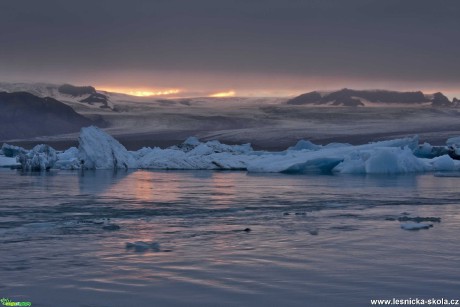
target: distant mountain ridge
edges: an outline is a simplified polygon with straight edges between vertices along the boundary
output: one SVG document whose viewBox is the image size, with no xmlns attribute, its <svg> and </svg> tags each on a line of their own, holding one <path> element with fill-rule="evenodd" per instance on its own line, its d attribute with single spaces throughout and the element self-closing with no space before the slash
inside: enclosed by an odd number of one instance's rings
<svg viewBox="0 0 460 307">
<path fill-rule="evenodd" d="M 55 99 L 48 97 L 45 98 L 39 97 L 27 92 L 13 92 L 15 93 L 0 92 L 0 139 L 4 140 L 22 138 L 27 138 L 39 136 L 76 132 L 82 127 L 94 124 L 104 125 L 104 121 L 94 121 L 83 116 L 74 111 L 71 107 Z"/>
<path fill-rule="evenodd" d="M 39 97 L 45 98 L 46 97 L 50 97 L 72 106 L 81 105 L 79 106 L 94 108 L 113 109 L 114 106 L 106 92 L 98 91 L 93 86 L 76 86 L 69 84 L 61 84 L 61 85 L 46 83 L 10 83 L 0 82 L 0 91 L 12 93 L 15 92 L 27 92 Z"/>
<path fill-rule="evenodd" d="M 443 107 L 458 106 L 458 101 L 455 97 L 453 101 L 451 101 L 444 95 L 440 91 L 432 95 L 427 95 L 420 91 L 412 92 L 403 92 L 383 90 L 356 90 L 344 88 L 340 90 L 324 94 L 317 91 L 309 92 L 288 100 L 286 103 L 290 105 L 320 105 L 343 106 L 355 107 L 364 106 L 368 103 L 377 104 L 390 104 L 395 105 L 399 104 L 408 105 L 430 105 L 438 107 Z"/>
</svg>

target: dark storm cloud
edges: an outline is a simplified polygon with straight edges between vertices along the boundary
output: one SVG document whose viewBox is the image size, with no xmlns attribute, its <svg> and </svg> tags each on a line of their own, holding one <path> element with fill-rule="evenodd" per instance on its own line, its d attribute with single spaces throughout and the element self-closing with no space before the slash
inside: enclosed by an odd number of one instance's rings
<svg viewBox="0 0 460 307">
<path fill-rule="evenodd" d="M 460 82 L 460 0 L 435 1 L 431 0 L 318 0 L 225 0 L 196 0 L 78 1 L 47 0 L 39 1 L 14 0 L 0 2 L 0 78 L 5 79 L 8 74 L 26 77 L 37 73 L 72 80 L 72 74 L 97 74 L 97 78 L 115 71 L 144 72 L 175 72 L 228 73 L 275 74 L 308 77 L 317 76 L 338 78 L 383 79 L 419 81 Z"/>
</svg>

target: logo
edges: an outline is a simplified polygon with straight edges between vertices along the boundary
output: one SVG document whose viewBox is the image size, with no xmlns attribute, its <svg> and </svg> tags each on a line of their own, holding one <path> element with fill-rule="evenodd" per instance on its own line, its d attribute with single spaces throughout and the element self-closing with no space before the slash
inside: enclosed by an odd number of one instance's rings
<svg viewBox="0 0 460 307">
<path fill-rule="evenodd" d="M 30 306 L 33 304 L 30 302 L 14 302 L 7 298 L 2 298 L 1 297 L 0 302 L 3 306 Z"/>
</svg>

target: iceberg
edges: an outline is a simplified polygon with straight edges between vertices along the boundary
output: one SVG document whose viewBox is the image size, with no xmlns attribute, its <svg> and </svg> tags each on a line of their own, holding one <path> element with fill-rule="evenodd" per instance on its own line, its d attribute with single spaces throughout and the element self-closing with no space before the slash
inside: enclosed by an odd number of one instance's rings
<svg viewBox="0 0 460 307">
<path fill-rule="evenodd" d="M 10 157 L 8 157 L 0 155 L 0 167 L 4 168 L 11 167 L 16 167 L 20 165 L 17 161 L 16 158 Z"/>
<path fill-rule="evenodd" d="M 407 222 L 409 223 L 405 223 L 401 224 L 401 229 L 414 231 L 415 230 L 428 229 L 433 227 L 433 224 L 431 223 L 425 223 Z"/>
<path fill-rule="evenodd" d="M 57 160 L 57 156 L 56 152 L 53 148 L 45 144 L 41 144 L 36 146 L 31 150 L 25 153 L 20 153 L 17 157 L 17 162 L 20 163 L 23 170 L 30 170 L 35 171 L 46 170 L 52 168 L 55 164 Z"/>
<path fill-rule="evenodd" d="M 133 154 L 127 151 L 125 147 L 112 137 L 100 129 L 94 126 L 89 126 L 91 127 L 82 128 L 79 139 L 78 157 L 80 161 L 82 168 L 87 169 L 124 169 L 137 168 L 137 162 Z"/>
<path fill-rule="evenodd" d="M 283 155 L 279 155 L 267 153 L 261 156 L 256 160 L 248 161 L 248 171 L 253 172 L 274 172 L 297 173 L 320 172 L 374 173 L 379 173 L 384 171 L 376 169 L 375 164 L 387 162 L 393 163 L 396 161 L 386 161 L 382 158 L 378 159 L 379 153 L 387 148 L 396 148 L 407 147 L 409 152 L 418 146 L 418 137 L 413 137 L 366 144 L 357 146 L 347 145 L 335 146 L 324 146 L 322 149 L 313 151 L 307 150 L 295 151 L 291 150 L 287 150 Z M 368 168 L 364 167 L 361 163 L 374 156 L 374 161 L 368 162 Z M 352 163 L 347 165 L 342 163 L 347 159 L 346 163 Z M 357 161 L 348 162 L 350 160 L 355 160 Z M 374 155 L 370 154 L 374 150 Z M 414 155 L 413 159 L 418 159 Z"/>
<path fill-rule="evenodd" d="M 81 168 L 81 162 L 78 156 L 79 156 L 79 150 L 75 147 L 71 147 L 65 151 L 57 154 L 58 159 L 53 167 L 59 169 L 76 170 Z"/>
<path fill-rule="evenodd" d="M 358 152 L 354 152 L 345 158 L 345 160 L 334 169 L 335 172 L 346 173 L 386 174 L 392 174 L 416 172 L 426 171 L 427 167 L 422 161 L 415 157 L 412 151 L 407 146 L 403 148 L 386 147 L 380 148 L 379 147 L 366 151 Z"/>
<path fill-rule="evenodd" d="M 234 145 L 223 144 L 216 140 L 204 142 L 195 137 L 190 137 L 181 144 L 164 149 L 157 147 L 145 147 L 136 151 L 129 151 L 113 137 L 95 126 L 82 128 L 79 138 L 79 146 L 59 152 L 46 145 L 38 145 L 29 151 L 22 148 L 4 144 L 2 148 L 3 155 L 12 155 L 16 158 L 0 156 L 0 165 L 12 165 L 15 158 L 24 170 L 66 169 L 70 170 L 81 169 L 137 169 L 190 170 L 242 170 L 259 173 L 332 173 L 355 174 L 399 174 L 403 173 L 460 171 L 460 160 L 453 160 L 447 148 L 460 142 L 460 138 L 451 138 L 446 146 L 432 146 L 427 143 L 420 145 L 417 136 L 357 145 L 332 143 L 327 145 L 317 145 L 303 139 L 294 146 L 280 152 L 254 151 L 250 144 Z"/>
<path fill-rule="evenodd" d="M 152 242 L 137 241 L 133 242 L 127 242 L 125 246 L 127 250 L 133 250 L 136 252 L 145 252 L 149 250 L 151 250 L 154 252 L 160 252 L 160 244 L 157 242 Z"/>
<path fill-rule="evenodd" d="M 300 140 L 293 146 L 288 148 L 287 150 L 318 150 L 323 146 L 317 145 L 308 140 Z"/>
<path fill-rule="evenodd" d="M 6 157 L 15 157 L 19 155 L 20 154 L 24 154 L 28 151 L 21 147 L 8 144 L 4 143 L 2 146 L 1 150 L 2 154 Z"/>
</svg>

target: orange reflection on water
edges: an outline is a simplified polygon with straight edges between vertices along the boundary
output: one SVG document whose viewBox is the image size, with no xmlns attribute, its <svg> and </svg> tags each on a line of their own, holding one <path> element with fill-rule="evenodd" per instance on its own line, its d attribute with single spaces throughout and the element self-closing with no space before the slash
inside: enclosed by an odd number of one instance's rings
<svg viewBox="0 0 460 307">
<path fill-rule="evenodd" d="M 181 188 L 180 183 L 180 175 L 172 172 L 155 172 L 140 170 L 131 173 L 112 186 L 107 193 L 112 194 L 116 194 L 128 198 L 130 198 L 141 201 L 164 202 L 168 202 L 177 201 L 180 197 Z"/>
<path fill-rule="evenodd" d="M 181 178 L 178 174 L 166 172 L 135 171 L 132 175 L 135 182 L 135 196 L 137 200 L 149 201 L 168 202 L 177 201 L 180 197 L 181 188 L 179 183 Z"/>
<path fill-rule="evenodd" d="M 235 178 L 232 174 L 225 172 L 216 172 L 212 174 L 210 185 L 212 189 L 210 196 L 211 200 L 220 204 L 224 203 L 225 204 L 231 204 L 234 199 L 237 192 L 235 186 L 236 185 Z"/>
</svg>

